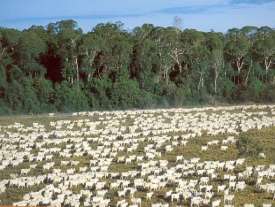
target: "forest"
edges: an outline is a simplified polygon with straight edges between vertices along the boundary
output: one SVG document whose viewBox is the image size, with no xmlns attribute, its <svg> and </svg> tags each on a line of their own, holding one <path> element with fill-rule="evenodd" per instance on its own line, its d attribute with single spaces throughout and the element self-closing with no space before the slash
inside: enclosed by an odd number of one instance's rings
<svg viewBox="0 0 275 207">
<path fill-rule="evenodd" d="M 262 27 L 246 26 L 240 29 L 235 28 L 229 29 L 226 33 L 214 32 L 203 32 L 192 29 L 182 29 L 176 26 L 166 27 L 160 27 L 149 24 L 145 24 L 130 31 L 125 29 L 122 22 L 98 24 L 89 32 L 83 32 L 75 20 L 64 20 L 44 26 L 33 26 L 22 31 L 8 28 L 0 28 L 0 114 L 63 112 L 91 110 L 105 110 L 168 107 L 178 107 L 182 106 L 226 103 L 231 104 L 252 102 L 257 103 L 275 103 L 275 30 L 269 27 Z"/>
</svg>

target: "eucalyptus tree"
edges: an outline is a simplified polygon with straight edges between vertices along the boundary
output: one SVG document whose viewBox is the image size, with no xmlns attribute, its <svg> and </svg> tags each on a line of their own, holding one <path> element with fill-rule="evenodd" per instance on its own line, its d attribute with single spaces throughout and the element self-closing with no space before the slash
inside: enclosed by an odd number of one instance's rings
<svg viewBox="0 0 275 207">
<path fill-rule="evenodd" d="M 130 70 L 130 78 L 134 79 L 136 78 L 140 83 L 140 87 L 153 91 L 156 84 L 159 84 L 162 78 L 162 70 L 159 53 L 161 48 L 158 40 L 159 38 L 159 33 L 160 27 L 155 27 L 151 24 L 145 24 L 140 27 L 135 28 L 132 33 L 133 45 L 133 49 L 131 57 Z"/>
<path fill-rule="evenodd" d="M 19 31 L 14 29 L 0 28 L 0 64 L 7 69 L 9 69 L 6 67 L 16 64 L 16 58 L 18 54 L 17 53 L 17 49 L 19 42 L 20 37 L 21 39 L 22 33 Z"/>
<path fill-rule="evenodd" d="M 157 53 L 160 63 L 160 67 L 161 73 L 166 83 L 168 83 L 169 79 L 169 74 L 176 69 L 178 69 L 181 74 L 182 70 L 182 65 L 183 57 L 185 53 L 183 45 L 181 41 L 181 31 L 177 28 L 173 27 L 161 28 L 159 27 L 154 30 L 153 39 L 157 49 Z"/>
<path fill-rule="evenodd" d="M 223 39 L 222 35 L 216 33 L 212 33 L 212 32 L 208 34 L 207 33 L 207 37 L 206 44 L 210 52 L 210 57 L 211 67 L 213 70 L 214 89 L 214 93 L 217 94 L 217 86 L 218 80 L 223 69 L 225 64 L 224 59 L 224 53 L 223 55 L 224 47 Z"/>
<path fill-rule="evenodd" d="M 82 30 L 78 27 L 77 22 L 73 20 L 63 20 L 65 21 L 61 21 L 54 23 L 52 23 L 47 26 L 48 33 L 58 40 L 56 42 L 57 54 L 59 54 L 61 58 L 62 56 L 63 66 L 63 74 L 64 78 L 72 84 L 75 83 L 73 82 L 79 83 L 80 76 L 79 65 L 79 50 L 78 43 L 80 39 L 82 34 Z"/>
<path fill-rule="evenodd" d="M 165 81 L 166 84 L 168 84 L 169 80 L 169 74 L 174 67 L 175 62 L 171 55 L 171 52 L 173 47 L 173 43 L 175 39 L 175 33 L 170 29 L 165 28 L 161 28 L 159 27 L 154 33 L 154 43 L 156 44 L 157 50 L 157 54 L 159 59 L 160 67 L 160 76 L 162 76 Z"/>
<path fill-rule="evenodd" d="M 82 72 L 87 76 L 87 80 L 90 81 L 96 69 L 94 64 L 95 60 L 95 59 L 98 55 L 104 48 L 104 41 L 102 37 L 91 32 L 90 33 L 84 34 L 81 39 L 79 43 L 79 49 L 81 60 L 80 69 L 81 67 L 81 72 Z"/>
<path fill-rule="evenodd" d="M 246 26 L 240 29 L 234 28 L 229 30 L 226 34 L 211 32 L 206 33 L 191 29 L 182 30 L 180 18 L 175 18 L 174 26 L 168 27 L 158 27 L 151 24 L 144 24 L 130 32 L 125 30 L 121 22 L 98 24 L 89 32 L 83 33 L 74 20 L 68 20 L 51 23 L 46 27 L 40 26 L 33 26 L 28 29 L 20 31 L 14 29 L 0 28 L 0 107 L 7 106 L 14 111 L 39 112 L 56 109 L 62 111 L 89 109 L 89 107 L 100 109 L 124 106 L 125 107 L 142 107 L 159 102 L 163 103 L 180 104 L 186 101 L 199 101 L 204 99 L 203 94 L 214 93 L 216 98 L 250 98 L 274 100 L 275 33 L 273 28 Z"/>
<path fill-rule="evenodd" d="M 0 30 L 0 98 L 4 92 L 4 89 L 3 89 L 6 84 L 6 76 L 5 59 L 7 56 L 7 48 L 4 47 L 2 42 L 3 40 L 3 38 L 1 32 Z"/>
<path fill-rule="evenodd" d="M 209 72 L 209 68 L 210 64 L 209 57 L 210 54 L 208 49 L 206 45 L 206 38 L 204 34 L 204 33 L 192 29 L 190 30 L 185 30 L 183 34 L 182 41 L 184 42 L 186 54 L 187 60 L 186 58 L 187 65 L 191 65 L 189 66 L 191 70 L 192 71 L 188 71 L 192 74 L 194 74 L 193 78 L 194 77 L 198 83 L 197 84 L 197 90 L 199 90 L 205 86 L 205 80 L 206 74 L 210 73 Z"/>
<path fill-rule="evenodd" d="M 199 91 L 205 87 L 205 78 L 208 77 L 210 65 L 209 57 L 210 55 L 208 49 L 205 47 L 198 47 L 193 49 L 196 51 L 193 51 L 193 57 L 194 59 L 192 67 L 193 73 L 200 75 L 198 76 L 199 81 L 198 79 L 197 90 Z"/>
<path fill-rule="evenodd" d="M 268 76 L 268 73 L 274 63 L 275 59 L 275 39 L 274 37 L 270 35 L 271 36 L 265 36 L 264 38 L 260 38 L 255 41 L 252 51 L 256 59 L 257 60 L 262 64 L 265 70 L 266 76 L 266 80 Z"/>
<path fill-rule="evenodd" d="M 101 45 L 101 50 L 97 58 L 97 73 L 99 76 L 103 73 L 109 72 L 114 74 L 114 76 L 123 68 L 128 68 L 130 60 L 130 53 L 132 48 L 130 39 L 130 35 L 123 29 L 123 25 L 120 21 L 115 23 L 99 24 L 94 28 L 92 32 L 96 35 L 100 37 L 102 42 Z"/>
<path fill-rule="evenodd" d="M 45 68 L 40 64 L 40 56 L 47 51 L 47 45 L 45 41 L 39 37 L 39 36 L 35 31 L 31 30 L 26 30 L 28 31 L 23 31 L 21 36 L 19 40 L 18 41 L 17 52 L 17 56 L 18 66 L 29 76 L 34 77 L 38 76 L 43 77 L 46 72 Z"/>
<path fill-rule="evenodd" d="M 238 85 L 240 82 L 240 76 L 242 71 L 243 71 L 245 64 L 249 64 L 249 63 L 245 61 L 249 54 L 251 46 L 249 39 L 238 30 L 234 30 L 228 32 L 227 37 L 224 52 L 225 52 L 225 56 L 227 59 L 232 65 L 234 67 L 237 69 L 238 77 Z"/>
<path fill-rule="evenodd" d="M 22 35 L 20 31 L 14 29 L 0 28 L 0 98 L 7 97 L 8 82 L 9 83 L 13 78 L 12 73 L 13 73 L 15 68 L 16 68 L 20 69 L 16 66 L 16 60 L 18 43 L 21 36 Z"/>
<path fill-rule="evenodd" d="M 258 27 L 252 26 L 245 26 L 240 29 L 240 33 L 241 33 L 245 36 L 251 40 L 249 41 L 253 41 L 257 35 L 258 29 Z"/>
<path fill-rule="evenodd" d="M 11 52 L 15 51 L 16 47 L 18 44 L 20 38 L 22 34 L 19 30 L 13 29 L 4 28 L 0 28 L 1 38 L 1 44 L 3 49 L 6 48 L 5 51 L 7 51 Z"/>
<path fill-rule="evenodd" d="M 258 28 L 257 33 L 257 38 L 262 39 L 264 39 L 269 36 L 273 33 L 274 33 L 274 30 L 271 28 L 267 26 L 263 26 L 263 27 Z"/>
</svg>

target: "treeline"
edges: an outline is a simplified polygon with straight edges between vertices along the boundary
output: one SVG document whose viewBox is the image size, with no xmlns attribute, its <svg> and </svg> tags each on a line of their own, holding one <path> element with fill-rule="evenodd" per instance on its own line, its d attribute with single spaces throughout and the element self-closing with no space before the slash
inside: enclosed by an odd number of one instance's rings
<svg viewBox="0 0 275 207">
<path fill-rule="evenodd" d="M 84 33 L 72 19 L 49 24 L 45 27 L 37 26 L 21 31 L 13 29 L 0 28 L 0 113 L 36 113 L 56 111 L 65 112 L 87 110 L 136 108 L 178 106 L 194 104 L 211 104 L 219 102 L 270 102 L 275 101 L 275 80 L 274 76 L 275 60 L 275 30 L 268 27 L 258 27 L 247 26 L 240 29 L 230 29 L 226 34 L 214 32 L 202 32 L 191 29 L 180 30 L 176 27 L 156 27 L 150 24 L 145 24 L 129 32 L 124 29 L 122 23 L 114 23 L 99 24 L 90 32 Z"/>
</svg>

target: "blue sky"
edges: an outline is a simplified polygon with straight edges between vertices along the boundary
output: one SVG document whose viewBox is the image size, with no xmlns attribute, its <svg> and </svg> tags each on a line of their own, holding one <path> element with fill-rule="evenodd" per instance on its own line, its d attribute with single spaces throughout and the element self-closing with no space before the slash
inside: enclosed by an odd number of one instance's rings
<svg viewBox="0 0 275 207">
<path fill-rule="evenodd" d="M 275 0 L 1 0 L 0 15 L 0 26 L 5 27 L 10 27 L 20 29 L 24 29 L 34 25 L 47 25 L 48 23 L 58 21 L 64 19 L 74 19 L 78 22 L 80 27 L 89 32 L 96 23 L 122 21 L 125 25 L 125 29 L 131 29 L 144 23 L 151 23 L 156 25 L 165 26 L 173 25 L 173 20 L 175 16 L 181 17 L 183 21 L 182 28 L 194 28 L 199 30 L 208 31 L 212 30 L 224 32 L 230 28 L 237 27 L 241 27 L 246 25 L 275 27 Z"/>
</svg>

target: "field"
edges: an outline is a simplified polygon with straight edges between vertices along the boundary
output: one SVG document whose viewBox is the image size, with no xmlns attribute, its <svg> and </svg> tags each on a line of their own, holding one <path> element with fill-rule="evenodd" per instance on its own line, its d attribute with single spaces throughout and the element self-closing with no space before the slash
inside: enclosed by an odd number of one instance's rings
<svg viewBox="0 0 275 207">
<path fill-rule="evenodd" d="M 130 111 L 98 112 L 83 112 L 66 115 L 51 114 L 38 116 L 6 117 L 0 118 L 0 205 L 37 206 L 116 206 L 124 207 L 149 206 L 157 207 L 168 206 L 243 206 L 247 207 L 260 206 L 275 206 L 275 105 L 249 105 L 245 106 L 215 107 L 187 109 L 165 109 Z"/>
</svg>

